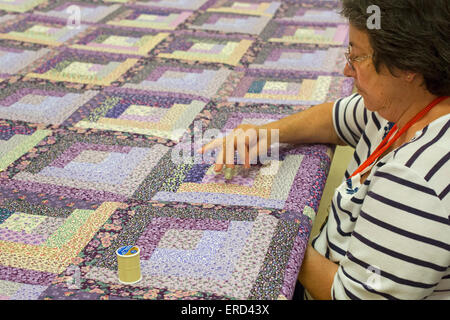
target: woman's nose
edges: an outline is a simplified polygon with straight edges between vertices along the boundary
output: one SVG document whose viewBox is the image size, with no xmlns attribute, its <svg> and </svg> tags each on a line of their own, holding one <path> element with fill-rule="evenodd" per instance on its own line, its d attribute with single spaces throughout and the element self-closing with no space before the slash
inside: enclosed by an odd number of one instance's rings
<svg viewBox="0 0 450 320">
<path fill-rule="evenodd" d="M 346 63 L 344 69 L 344 75 L 347 77 L 351 77 L 355 78 L 356 74 L 356 72 L 350 67 L 348 63 Z"/>
</svg>

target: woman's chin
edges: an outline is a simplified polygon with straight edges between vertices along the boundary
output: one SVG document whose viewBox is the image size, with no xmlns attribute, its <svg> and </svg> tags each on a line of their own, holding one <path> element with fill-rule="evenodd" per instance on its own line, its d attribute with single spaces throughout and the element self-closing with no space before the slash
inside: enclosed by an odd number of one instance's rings
<svg viewBox="0 0 450 320">
<path fill-rule="evenodd" d="M 379 109 L 378 108 L 374 106 L 374 105 L 371 101 L 369 97 L 368 98 L 364 91 L 357 87 L 356 86 L 357 93 L 363 98 L 364 104 L 366 109 L 370 111 L 375 112 Z"/>
<path fill-rule="evenodd" d="M 377 111 L 377 108 L 373 106 L 373 105 L 370 100 L 370 99 L 367 98 L 364 93 L 360 93 L 358 92 L 362 97 L 364 102 L 365 108 L 369 111 L 373 112 Z"/>
</svg>

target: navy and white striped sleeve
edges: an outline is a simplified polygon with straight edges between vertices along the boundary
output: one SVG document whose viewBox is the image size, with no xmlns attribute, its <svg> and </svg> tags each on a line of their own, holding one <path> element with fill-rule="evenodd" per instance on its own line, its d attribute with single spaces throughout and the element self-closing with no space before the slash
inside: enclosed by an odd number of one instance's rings
<svg viewBox="0 0 450 320">
<path fill-rule="evenodd" d="M 332 291 L 333 299 L 422 299 L 432 294 L 443 277 L 447 275 L 450 264 L 450 235 L 449 230 L 450 222 L 447 209 L 439 195 L 423 177 L 411 168 L 398 163 L 389 163 L 377 170 L 372 179 L 351 238 L 346 256 L 342 260 L 333 282 Z"/>
<path fill-rule="evenodd" d="M 334 105 L 333 110 L 333 122 L 335 130 L 342 141 L 355 148 L 359 141 L 363 133 L 368 122 L 368 112 L 364 106 L 363 98 L 358 94 L 353 94 L 351 96 L 337 100 Z"/>
</svg>

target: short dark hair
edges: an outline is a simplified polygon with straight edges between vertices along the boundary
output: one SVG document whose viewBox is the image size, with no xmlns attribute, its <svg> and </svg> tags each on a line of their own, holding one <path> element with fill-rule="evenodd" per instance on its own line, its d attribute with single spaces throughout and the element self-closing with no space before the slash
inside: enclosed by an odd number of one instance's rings
<svg viewBox="0 0 450 320">
<path fill-rule="evenodd" d="M 415 72 L 423 76 L 427 90 L 437 96 L 450 96 L 450 0 L 343 0 L 341 14 L 348 19 L 350 24 L 358 29 L 368 33 L 371 45 L 374 51 L 373 62 L 378 73 L 383 63 L 391 73 L 395 75 L 394 70 L 399 70 Z M 367 22 L 374 13 L 367 8 L 373 5 L 379 6 L 381 13 L 381 29 L 369 28 Z"/>
</svg>

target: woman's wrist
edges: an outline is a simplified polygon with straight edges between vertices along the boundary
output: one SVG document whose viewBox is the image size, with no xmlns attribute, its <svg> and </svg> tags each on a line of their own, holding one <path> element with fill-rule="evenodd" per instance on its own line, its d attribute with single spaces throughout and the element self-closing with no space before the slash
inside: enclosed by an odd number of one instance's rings
<svg viewBox="0 0 450 320">
<path fill-rule="evenodd" d="M 282 123 L 281 121 L 277 121 L 267 124 L 258 126 L 258 137 L 261 138 L 263 134 L 266 138 L 269 146 L 276 142 L 283 143 L 283 136 L 284 132 Z"/>
</svg>

